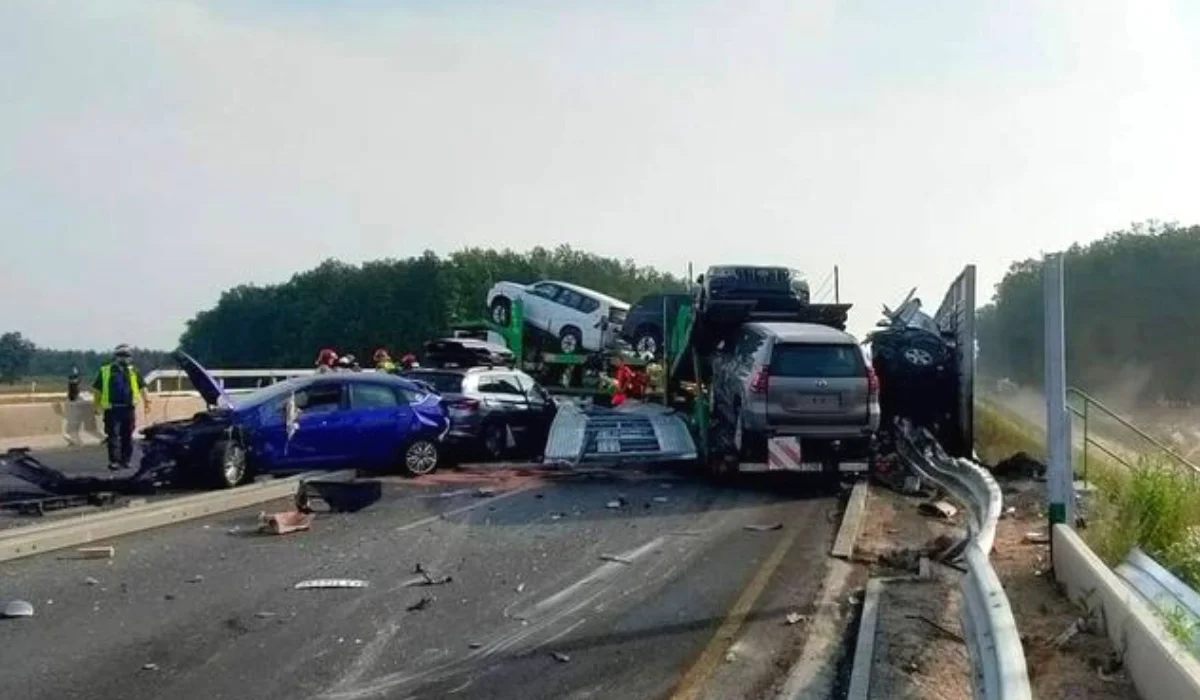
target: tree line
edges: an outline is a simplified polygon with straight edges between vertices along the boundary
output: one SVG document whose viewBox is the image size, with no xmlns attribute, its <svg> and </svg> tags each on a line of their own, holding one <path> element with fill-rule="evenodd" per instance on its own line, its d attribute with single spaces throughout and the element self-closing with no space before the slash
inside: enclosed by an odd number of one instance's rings
<svg viewBox="0 0 1200 700">
<path fill-rule="evenodd" d="M 394 354 L 419 350 L 424 341 L 446 334 L 452 323 L 485 318 L 487 290 L 498 281 L 528 283 L 547 278 L 572 282 L 633 303 L 651 292 L 683 288 L 683 280 L 633 262 L 594 255 L 563 245 L 551 250 L 539 247 L 526 252 L 472 248 L 442 258 L 431 252 L 407 259 L 385 259 L 353 265 L 331 259 L 278 285 L 241 285 L 223 293 L 214 307 L 200 312 L 189 321 L 179 344 L 205 364 L 226 368 L 249 367 L 304 367 L 312 364 L 319 348 L 328 347 L 355 355 L 367 364 L 375 348 L 384 347 Z"/>
<path fill-rule="evenodd" d="M 111 360 L 111 351 L 79 350 L 58 350 L 38 347 L 33 341 L 23 336 L 20 332 L 11 331 L 0 334 L 0 383 L 12 384 L 24 378 L 35 377 L 41 378 L 56 377 L 66 378 L 73 370 L 79 371 L 85 378 L 89 378 L 105 363 Z M 133 362 L 145 372 L 174 366 L 168 352 L 133 347 Z"/>
<path fill-rule="evenodd" d="M 1064 254 L 1064 308 L 1068 383 L 1088 391 L 1102 391 L 1125 378 L 1136 378 L 1137 400 L 1192 400 L 1200 398 L 1200 275 L 1200 227 L 1151 222 L 1112 233 L 1090 244 L 1072 246 Z M 994 377 L 1007 377 L 1021 384 L 1041 385 L 1044 365 L 1042 261 L 1031 259 L 1013 263 L 995 291 L 992 302 L 978 310 L 979 373 Z"/>
</svg>

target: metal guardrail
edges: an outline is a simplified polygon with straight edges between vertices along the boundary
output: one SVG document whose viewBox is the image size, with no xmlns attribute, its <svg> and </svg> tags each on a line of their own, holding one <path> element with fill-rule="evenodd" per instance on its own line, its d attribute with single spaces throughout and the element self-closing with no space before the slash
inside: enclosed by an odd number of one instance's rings
<svg viewBox="0 0 1200 700">
<path fill-rule="evenodd" d="M 255 379 L 259 380 L 254 387 L 242 387 L 225 389 L 230 393 L 242 393 L 283 380 L 313 374 L 315 369 L 208 369 L 209 374 L 223 384 L 225 379 Z M 188 376 L 180 369 L 157 369 L 147 373 L 143 379 L 152 394 L 167 396 L 194 396 L 197 392 L 182 388 Z M 15 392 L 6 395 L 0 394 L 0 403 L 6 403 L 5 398 L 12 398 L 11 403 L 19 403 L 23 400 L 31 400 L 48 401 L 66 398 L 65 385 L 62 390 L 50 392 Z M 363 369 L 369 372 L 374 369 Z"/>
<path fill-rule="evenodd" d="M 1083 423 L 1082 468 L 1084 478 L 1087 482 L 1088 468 L 1088 447 L 1095 447 L 1113 459 L 1131 469 L 1136 468 L 1127 458 L 1120 455 L 1092 436 L 1089 429 L 1092 416 L 1096 411 L 1103 417 L 1115 422 L 1179 466 L 1188 469 L 1194 474 L 1200 474 L 1200 467 L 1190 461 L 1090 395 L 1076 388 L 1067 387 L 1067 398 L 1077 398 L 1083 407 L 1076 407 L 1069 399 L 1066 406 L 1075 415 L 1081 418 Z"/>
<path fill-rule="evenodd" d="M 1169 628 L 1189 650 L 1193 657 L 1200 659 L 1200 594 L 1167 570 L 1139 548 L 1134 548 L 1123 563 L 1115 569 L 1116 573 L 1170 624 Z"/>
<path fill-rule="evenodd" d="M 968 539 L 963 553 L 967 571 L 962 581 L 963 602 L 961 620 L 973 671 L 972 684 L 976 700 L 1031 700 L 1032 696 L 1023 649 L 1012 611 L 1002 585 L 989 560 L 1002 505 L 1002 497 L 998 484 L 984 469 L 970 461 L 949 457 L 926 430 L 918 431 L 906 424 L 899 431 L 897 446 L 900 456 L 921 476 L 939 485 L 953 498 L 964 506 L 968 514 Z"/>
</svg>

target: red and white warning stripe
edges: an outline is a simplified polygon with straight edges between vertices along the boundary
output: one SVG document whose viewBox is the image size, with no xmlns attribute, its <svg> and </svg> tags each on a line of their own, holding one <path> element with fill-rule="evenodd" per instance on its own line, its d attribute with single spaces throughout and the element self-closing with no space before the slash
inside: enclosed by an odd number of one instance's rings
<svg viewBox="0 0 1200 700">
<path fill-rule="evenodd" d="M 790 437 L 772 438 L 768 441 L 768 470 L 781 470 L 798 471 L 803 470 L 800 442 L 798 438 Z"/>
</svg>

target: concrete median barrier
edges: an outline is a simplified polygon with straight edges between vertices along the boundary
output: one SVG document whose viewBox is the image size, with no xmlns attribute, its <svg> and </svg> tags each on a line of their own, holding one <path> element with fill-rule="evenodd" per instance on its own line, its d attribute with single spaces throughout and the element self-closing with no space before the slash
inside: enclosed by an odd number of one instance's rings
<svg viewBox="0 0 1200 700">
<path fill-rule="evenodd" d="M 60 402 L 51 403 L 0 405 L 0 449 L 26 446 L 42 448 L 74 444 L 78 445 L 97 444 L 102 440 L 102 426 L 98 426 L 94 406 L 90 401 Z M 187 418 L 205 409 L 204 401 L 198 396 L 152 396 L 150 412 L 138 408 L 138 423 L 140 427 L 166 421 Z"/>
</svg>

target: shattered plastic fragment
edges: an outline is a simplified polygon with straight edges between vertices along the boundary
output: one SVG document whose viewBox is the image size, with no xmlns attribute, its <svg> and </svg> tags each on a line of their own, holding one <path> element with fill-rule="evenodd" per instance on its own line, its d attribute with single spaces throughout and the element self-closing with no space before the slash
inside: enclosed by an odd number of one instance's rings
<svg viewBox="0 0 1200 700">
<path fill-rule="evenodd" d="M 98 579 L 88 576 L 84 581 L 86 585 L 93 586 L 97 585 L 100 583 Z"/>
<path fill-rule="evenodd" d="M 29 602 L 22 600 L 12 600 L 6 604 L 0 617 L 9 618 L 22 618 L 34 616 L 34 608 Z"/>
<path fill-rule="evenodd" d="M 364 588 L 368 586 L 368 582 L 364 580 L 348 579 L 316 579 L 312 580 L 306 580 L 295 584 L 294 588 L 298 590 L 311 589 L 337 589 Z"/>
<path fill-rule="evenodd" d="M 617 555 L 607 554 L 601 554 L 600 557 L 601 560 L 629 565 L 633 563 L 632 560 Z"/>
<path fill-rule="evenodd" d="M 779 530 L 783 527 L 782 523 L 774 523 L 772 524 L 753 524 L 744 526 L 745 530 L 756 532 L 761 532 Z"/>
<path fill-rule="evenodd" d="M 432 603 L 434 599 L 430 597 L 422 597 L 421 599 L 411 605 L 407 606 L 406 611 L 413 612 L 423 610 L 427 608 Z"/>
<path fill-rule="evenodd" d="M 804 619 L 804 616 L 798 613 L 793 612 L 786 615 L 786 620 L 787 624 L 792 625 L 796 624 L 800 622 Z"/>
<path fill-rule="evenodd" d="M 142 670 L 147 671 L 157 671 L 159 668 L 157 664 L 153 663 L 147 663 L 143 665 Z"/>
<path fill-rule="evenodd" d="M 561 663 L 566 663 L 570 661 L 570 656 L 564 653 L 560 652 L 552 652 L 551 655 L 555 660 Z"/>
</svg>

